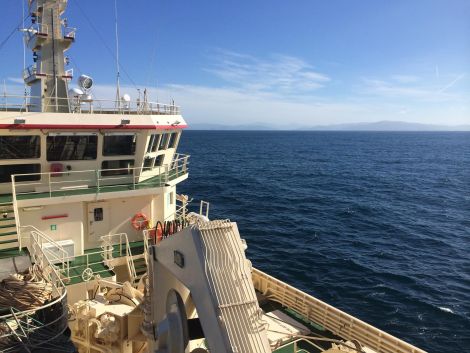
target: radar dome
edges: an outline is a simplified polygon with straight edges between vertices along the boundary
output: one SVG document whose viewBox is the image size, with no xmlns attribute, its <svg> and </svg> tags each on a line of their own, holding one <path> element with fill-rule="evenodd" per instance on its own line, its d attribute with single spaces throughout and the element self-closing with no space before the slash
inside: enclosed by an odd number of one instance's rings
<svg viewBox="0 0 470 353">
<path fill-rule="evenodd" d="M 84 93 L 81 89 L 77 88 L 73 88 L 69 90 L 69 96 L 71 97 L 78 98 L 76 97 L 81 97 Z"/>
</svg>

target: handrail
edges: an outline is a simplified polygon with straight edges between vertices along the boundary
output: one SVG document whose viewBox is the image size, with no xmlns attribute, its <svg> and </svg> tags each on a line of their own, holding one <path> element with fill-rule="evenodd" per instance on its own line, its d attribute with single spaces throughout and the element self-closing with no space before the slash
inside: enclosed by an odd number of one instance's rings
<svg viewBox="0 0 470 353">
<path fill-rule="evenodd" d="M 209 211 L 210 203 L 206 201 L 202 200 L 200 201 L 200 205 L 199 214 L 202 216 L 204 216 L 208 218 L 209 214 Z M 205 207 L 205 211 L 204 213 L 204 209 Z"/>
<path fill-rule="evenodd" d="M 84 276 L 84 272 L 87 269 L 91 269 L 91 265 L 103 264 L 104 251 L 96 251 L 94 252 L 90 252 L 80 255 L 69 256 L 64 259 L 68 262 L 76 261 L 83 258 L 85 259 L 85 263 L 80 263 L 76 265 L 72 266 L 69 265 L 68 270 L 69 273 L 66 280 L 70 281 L 75 278 L 80 278 L 84 281 L 89 281 Z M 103 272 L 108 272 L 108 270 L 113 270 L 109 266 L 108 269 L 98 270 L 92 270 L 93 272 L 89 274 L 91 280 L 95 274 L 99 274 Z M 90 258 L 95 255 L 100 255 L 100 260 L 96 261 L 91 261 Z M 81 269 L 84 268 L 82 272 L 75 275 L 70 275 L 77 269 Z"/>
<path fill-rule="evenodd" d="M 121 168 L 90 170 L 18 174 L 12 175 L 13 202 L 16 202 L 18 196 L 48 193 L 50 198 L 54 196 L 56 192 L 61 193 L 74 190 L 88 190 L 92 193 L 99 194 L 106 191 L 112 191 L 113 188 L 125 186 L 132 186 L 132 189 L 160 187 L 165 185 L 170 181 L 188 173 L 189 156 L 186 155 L 169 163 L 149 171 L 143 167 Z M 34 176 L 38 177 L 39 181 L 29 182 L 18 182 L 17 179 L 26 176 Z"/>
<path fill-rule="evenodd" d="M 425 351 L 414 346 L 379 329 L 332 306 L 285 283 L 253 267 L 252 272 L 252 276 L 254 287 L 269 299 L 297 312 L 311 322 L 321 325 L 328 330 L 344 339 L 353 341 L 357 340 L 363 345 L 369 347 L 377 352 L 386 353 L 426 353 Z"/>
<path fill-rule="evenodd" d="M 63 27 L 63 36 L 69 38 L 75 38 L 77 29 L 72 27 Z"/>
<path fill-rule="evenodd" d="M 182 220 L 186 220 L 186 215 L 188 214 L 187 205 L 193 201 L 193 199 L 182 201 L 178 200 L 178 198 L 175 200 L 182 202 L 182 204 L 173 212 L 169 215 L 163 219 L 162 223 L 166 221 L 171 220 L 177 219 L 181 221 Z M 151 237 L 150 232 L 148 232 L 152 229 L 144 229 L 143 232 L 144 251 L 144 255 L 145 261 L 148 267 L 149 261 L 148 251 L 149 247 L 149 240 Z"/>
<path fill-rule="evenodd" d="M 122 245 L 125 244 L 126 249 L 126 260 L 130 276 L 131 282 L 132 284 L 137 277 L 135 267 L 133 261 L 133 255 L 130 246 L 127 234 L 125 233 L 116 233 L 118 234 L 113 234 L 101 236 L 101 240 L 107 245 L 119 245 L 119 255 L 122 256 Z M 112 241 L 119 236 L 118 242 Z M 111 251 L 111 259 L 112 257 L 112 253 L 113 249 Z"/>
<path fill-rule="evenodd" d="M 38 34 L 43 35 L 48 35 L 49 33 L 48 26 L 47 24 L 37 23 L 33 23 L 29 28 L 25 29 L 22 30 L 27 38 L 28 42 L 34 36 Z"/>
<path fill-rule="evenodd" d="M 18 237 L 18 242 L 19 250 L 21 250 L 23 246 L 22 244 L 22 240 L 20 226 L 20 219 L 18 209 L 16 193 L 16 185 L 15 185 L 13 176 L 11 176 L 12 184 L 12 202 L 14 214 L 15 218 L 16 230 Z"/>
<path fill-rule="evenodd" d="M 16 338 L 16 342 L 12 342 L 6 346 L 2 346 L 1 352 L 5 353 L 12 352 L 18 352 L 18 348 L 23 348 L 26 346 L 30 348 L 40 347 L 62 335 L 68 327 L 68 312 L 66 309 L 65 292 L 64 295 L 51 303 L 35 310 L 42 310 L 61 301 L 63 305 L 63 309 L 61 315 L 46 323 L 38 321 L 34 318 L 34 312 L 22 312 L 12 307 L 8 318 L 4 319 L 4 323 L 10 330 L 9 334 L 0 335 L 0 342 L 7 342 L 8 338 L 12 337 Z M 48 338 L 41 335 L 35 338 L 32 334 L 36 331 L 43 333 L 50 328 L 55 331 L 55 335 L 50 335 Z M 21 332 L 21 336 L 17 333 L 18 328 Z M 21 338 L 26 338 L 26 343 L 24 343 Z"/>
<path fill-rule="evenodd" d="M 30 225 L 20 226 L 19 229 L 20 229 L 19 238 L 23 238 L 21 231 L 23 229 L 33 229 L 30 233 L 31 237 L 40 248 L 40 251 L 44 252 L 43 245 L 47 243 L 53 244 L 58 251 L 62 255 L 57 255 L 53 252 L 49 251 L 47 253 L 49 254 L 44 254 L 49 260 L 52 260 L 51 264 L 56 261 L 60 262 L 62 266 L 61 273 L 64 269 L 68 278 L 69 272 L 69 264 L 67 260 L 69 256 L 68 252 L 59 244 L 52 238 L 45 233 L 41 231 L 34 226 Z M 35 253 L 34 248 L 32 248 L 33 251 L 31 253 L 34 258 Z M 51 259 L 49 257 L 49 256 L 53 258 Z"/>
<path fill-rule="evenodd" d="M 287 342 L 284 344 L 280 345 L 280 346 L 275 348 L 275 351 L 291 345 L 294 344 L 294 353 L 306 352 L 305 351 L 305 350 L 300 349 L 299 351 L 298 348 L 298 343 L 300 342 L 308 344 L 310 346 L 316 350 L 318 350 L 323 351 L 324 349 L 315 344 L 308 340 L 303 338 L 301 338 L 293 341 Z"/>
<path fill-rule="evenodd" d="M 66 98 L 60 97 L 57 98 L 57 107 L 65 107 L 70 108 L 70 113 L 93 114 L 108 114 L 112 113 L 146 115 L 179 115 L 181 110 L 180 107 L 172 103 L 168 104 L 157 102 L 147 102 L 139 99 L 126 102 L 120 100 L 110 99 L 96 99 L 86 94 Z M 45 99 L 56 98 L 54 97 L 46 97 L 25 95 L 11 94 L 4 93 L 0 96 L 3 100 L 0 104 L 0 110 L 5 111 L 17 111 L 25 106 L 25 100 L 29 111 L 36 107 L 39 109 L 41 105 L 34 103 Z M 42 74 L 42 66 L 36 63 L 26 68 L 23 73 L 23 78 L 27 79 L 33 75 Z"/>
<path fill-rule="evenodd" d="M 57 297 L 42 306 L 18 312 L 13 311 L 9 314 L 0 316 L 0 322 L 6 323 L 13 319 L 18 322 L 24 317 L 28 323 L 28 330 L 30 333 L 38 330 L 43 330 L 49 326 L 53 326 L 56 331 L 62 333 L 67 327 L 67 320 L 63 320 L 65 324 L 61 327 L 57 327 L 56 323 L 57 321 L 67 316 L 67 311 L 65 307 L 66 303 L 65 298 L 67 294 L 65 287 L 60 275 L 57 271 L 57 267 L 53 264 L 51 262 L 49 258 L 42 250 L 40 239 L 44 233 L 39 232 L 36 236 L 32 236 L 31 239 L 33 243 L 31 247 L 37 251 L 33 257 L 35 260 L 43 265 L 43 269 L 48 268 L 51 270 L 44 273 L 46 279 L 52 286 L 56 293 Z M 28 317 L 32 315 L 36 312 L 55 305 L 60 302 L 63 302 L 63 311 L 62 315 L 51 322 L 35 327 L 30 326 L 30 321 Z M 16 332 L 12 331 L 11 334 L 2 335 L 1 340 L 6 339 L 10 336 L 15 336 Z M 5 351 L 10 351 L 8 347 Z M 44 238 L 48 239 L 47 234 Z"/>
<path fill-rule="evenodd" d="M 23 79 L 25 80 L 29 78 L 34 75 L 42 74 L 42 63 L 35 63 L 23 69 Z M 21 96 L 23 101 L 22 105 L 23 107 L 25 99 L 29 98 L 33 98 L 34 97 Z M 14 96 L 2 95 L 2 96 L 6 101 L 6 98 L 15 98 Z M 5 108 L 7 105 L 7 103 L 5 103 Z"/>
</svg>

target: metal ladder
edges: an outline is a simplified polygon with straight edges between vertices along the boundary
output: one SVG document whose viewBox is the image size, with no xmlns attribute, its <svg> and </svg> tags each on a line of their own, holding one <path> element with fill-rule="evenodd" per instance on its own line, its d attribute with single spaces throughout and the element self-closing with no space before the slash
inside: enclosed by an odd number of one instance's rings
<svg viewBox="0 0 470 353">
<path fill-rule="evenodd" d="M 18 250 L 20 246 L 17 231 L 17 227 L 13 204 L 12 202 L 6 202 L 4 203 L 0 203 L 0 250 L 11 250 L 13 249 Z"/>
</svg>

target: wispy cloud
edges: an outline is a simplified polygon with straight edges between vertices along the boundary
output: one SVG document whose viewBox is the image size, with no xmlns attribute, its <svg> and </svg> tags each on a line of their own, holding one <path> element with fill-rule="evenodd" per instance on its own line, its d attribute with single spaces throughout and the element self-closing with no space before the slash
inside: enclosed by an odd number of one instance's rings
<svg viewBox="0 0 470 353">
<path fill-rule="evenodd" d="M 459 81 L 463 79 L 466 75 L 465 73 L 464 73 L 460 75 L 453 80 L 438 91 L 438 93 L 442 93 L 446 91 L 452 87 Z"/>
<path fill-rule="evenodd" d="M 394 75 L 390 78 L 395 81 L 401 83 L 413 83 L 419 81 L 419 77 L 418 76 L 410 75 Z"/>
<path fill-rule="evenodd" d="M 177 105 L 181 105 L 183 113 L 190 123 L 203 123 L 210 122 L 230 125 L 243 124 L 249 124 L 254 122 L 278 126 L 284 128 L 292 128 L 298 126 L 328 123 L 353 122 L 368 116 L 367 107 L 345 102 L 331 102 L 319 100 L 305 101 L 293 100 L 281 97 L 276 93 L 261 92 L 255 93 L 231 87 L 211 87 L 198 85 L 178 84 L 171 84 L 163 87 L 148 89 L 149 99 L 154 101 L 158 100 L 164 103 L 170 103 L 174 97 Z M 94 89 L 94 96 L 98 98 L 112 99 L 115 95 L 115 87 L 110 85 L 96 85 Z M 130 94 L 133 100 L 137 96 L 134 88 L 129 86 L 123 86 L 120 91 Z"/>
<path fill-rule="evenodd" d="M 8 81 L 13 83 L 20 84 L 24 85 L 24 80 L 20 78 L 14 77 L 8 77 Z"/>
<path fill-rule="evenodd" d="M 182 106 L 182 110 L 189 123 L 249 124 L 254 122 L 288 128 L 326 124 L 361 122 L 372 122 L 382 120 L 405 120 L 409 122 L 444 124 L 468 124 L 470 109 L 467 99 L 468 81 L 465 74 L 456 75 L 440 74 L 437 81 L 433 65 L 428 76 L 421 74 L 395 74 L 391 74 L 379 76 L 336 79 L 303 59 L 284 55 L 272 55 L 260 58 L 240 53 L 218 50 L 209 65 L 202 69 L 212 78 L 216 77 L 221 82 L 207 84 L 171 83 L 156 88 L 148 86 L 149 100 L 170 103 L 173 99 Z M 92 92 L 96 99 L 114 99 L 116 91 L 115 85 L 95 85 Z M 9 79 L 6 86 L 22 93 L 21 80 Z M 135 87 L 122 85 L 121 92 L 130 94 L 134 101 L 138 96 Z"/>
<path fill-rule="evenodd" d="M 365 91 L 365 93 L 376 95 L 394 97 L 415 97 L 413 98 L 422 97 L 426 97 L 430 95 L 435 93 L 435 90 L 430 89 L 426 87 L 419 85 L 415 85 L 403 84 L 403 82 L 394 82 L 397 80 L 387 80 L 371 78 L 363 78 L 363 82 Z"/>
<path fill-rule="evenodd" d="M 437 101 L 459 99 L 460 92 L 449 92 L 451 88 L 464 78 L 467 75 L 464 73 L 454 77 L 447 76 L 451 81 L 443 87 L 437 82 L 431 78 L 427 79 L 409 75 L 394 75 L 388 78 L 383 79 L 373 78 L 362 78 L 363 86 L 362 84 L 363 93 L 391 98 L 392 97 L 404 99 L 408 98 L 426 101 Z"/>
<path fill-rule="evenodd" d="M 214 57 L 215 61 L 212 66 L 205 70 L 223 80 L 232 87 L 237 87 L 254 92 L 266 92 L 286 94 L 305 94 L 309 92 L 317 90 L 325 86 L 331 79 L 329 76 L 314 69 L 312 65 L 301 59 L 296 57 L 283 55 L 273 55 L 268 59 L 262 59 L 248 55 L 219 49 Z"/>
</svg>

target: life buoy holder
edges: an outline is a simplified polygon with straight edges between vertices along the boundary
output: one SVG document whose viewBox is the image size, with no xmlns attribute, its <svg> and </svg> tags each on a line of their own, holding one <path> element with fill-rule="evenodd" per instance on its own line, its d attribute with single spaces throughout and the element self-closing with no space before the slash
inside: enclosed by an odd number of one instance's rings
<svg viewBox="0 0 470 353">
<path fill-rule="evenodd" d="M 142 213 L 136 213 L 131 220 L 131 223 L 134 229 L 139 230 L 141 230 L 148 229 L 149 223 L 149 221 L 146 215 Z"/>
</svg>

